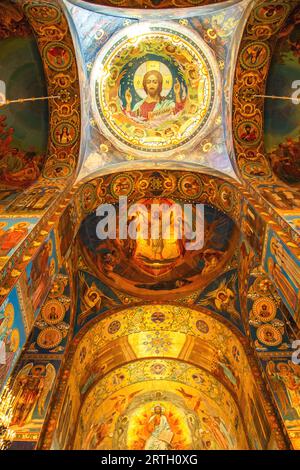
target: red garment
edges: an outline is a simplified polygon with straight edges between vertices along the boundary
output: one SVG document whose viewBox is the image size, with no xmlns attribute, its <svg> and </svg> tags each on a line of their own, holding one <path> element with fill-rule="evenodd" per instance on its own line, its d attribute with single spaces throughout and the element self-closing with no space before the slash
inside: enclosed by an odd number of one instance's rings
<svg viewBox="0 0 300 470">
<path fill-rule="evenodd" d="M 144 102 L 137 111 L 138 116 L 148 120 L 149 118 L 149 113 L 152 113 L 157 103 L 155 102 L 147 103 L 149 102 L 144 101 Z"/>
</svg>

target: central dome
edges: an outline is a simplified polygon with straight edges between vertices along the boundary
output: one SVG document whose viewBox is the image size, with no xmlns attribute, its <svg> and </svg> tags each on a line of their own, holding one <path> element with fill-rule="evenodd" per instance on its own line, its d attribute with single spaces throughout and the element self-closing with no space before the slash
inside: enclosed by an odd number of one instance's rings
<svg viewBox="0 0 300 470">
<path fill-rule="evenodd" d="M 92 73 L 91 81 L 94 117 L 102 132 L 109 138 L 114 138 L 116 144 L 120 149 L 137 155 L 150 156 L 170 156 L 174 151 L 192 146 L 208 133 L 218 107 L 218 94 L 220 79 L 215 59 L 209 48 L 197 34 L 175 23 L 158 23 L 145 22 L 125 28 L 110 40 L 98 55 Z"/>
</svg>

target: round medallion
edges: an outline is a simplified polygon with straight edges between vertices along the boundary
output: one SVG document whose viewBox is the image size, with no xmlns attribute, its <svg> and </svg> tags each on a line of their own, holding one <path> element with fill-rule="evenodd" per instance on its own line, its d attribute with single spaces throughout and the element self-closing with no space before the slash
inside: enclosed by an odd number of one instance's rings
<svg viewBox="0 0 300 470">
<path fill-rule="evenodd" d="M 114 334 L 118 332 L 121 326 L 121 323 L 119 321 L 115 320 L 116 321 L 111 322 L 108 328 L 108 332 L 111 334 Z"/>
<path fill-rule="evenodd" d="M 130 196 L 134 189 L 134 182 L 132 177 L 128 175 L 124 174 L 122 174 L 114 177 L 111 183 L 111 195 L 117 199 L 122 196 Z"/>
<path fill-rule="evenodd" d="M 40 23 L 50 23 L 52 24 L 59 21 L 61 14 L 60 9 L 55 6 L 46 2 L 31 2 L 30 4 L 26 5 L 25 9 L 27 14 L 32 19 Z"/>
<path fill-rule="evenodd" d="M 264 178 L 264 179 L 272 174 L 269 166 L 268 166 L 263 162 L 264 163 L 256 162 L 251 162 L 247 163 L 242 166 L 242 173 L 250 178 L 256 177 L 254 178 Z"/>
<path fill-rule="evenodd" d="M 209 327 L 206 322 L 202 320 L 198 320 L 196 323 L 196 326 L 197 328 L 200 332 L 205 334 L 208 333 L 209 329 Z"/>
<path fill-rule="evenodd" d="M 258 320 L 264 323 L 267 323 L 274 319 L 276 316 L 277 311 L 275 302 L 271 299 L 267 297 L 263 297 L 263 298 L 258 299 L 254 302 L 253 307 L 253 313 L 257 320 Z"/>
<path fill-rule="evenodd" d="M 41 331 L 37 339 L 37 343 L 41 348 L 46 349 L 50 349 L 54 348 L 59 345 L 62 340 L 62 332 L 56 328 L 54 327 L 48 327 Z"/>
<path fill-rule="evenodd" d="M 91 85 L 93 113 L 100 129 L 106 137 L 115 141 L 120 150 L 141 156 L 170 156 L 175 149 L 190 147 L 208 131 L 218 108 L 218 91 L 220 87 L 219 71 L 213 54 L 200 36 L 184 27 L 171 22 L 158 24 L 145 22 L 138 25 L 129 26 L 118 33 L 106 44 L 97 57 L 91 76 Z"/>
<path fill-rule="evenodd" d="M 162 323 L 165 321 L 165 314 L 163 312 L 157 311 L 152 313 L 151 318 L 152 322 L 157 324 Z"/>
<path fill-rule="evenodd" d="M 71 66 L 72 60 L 72 52 L 70 48 L 66 45 L 59 42 L 54 42 L 47 45 L 44 50 L 43 54 L 48 65 L 52 69 L 56 71 L 65 71 Z"/>
<path fill-rule="evenodd" d="M 268 346 L 274 347 L 279 345 L 282 341 L 282 336 L 280 332 L 273 326 L 269 324 L 268 324 L 260 326 L 257 330 L 257 337 L 261 343 L 262 343 Z"/>
<path fill-rule="evenodd" d="M 219 200 L 221 206 L 225 211 L 229 212 L 233 209 L 235 201 L 234 194 L 232 188 L 226 183 L 225 183 L 220 186 L 219 192 L 220 196 Z"/>
<path fill-rule="evenodd" d="M 88 212 L 93 209 L 92 208 L 96 200 L 96 193 L 95 188 L 92 183 L 87 183 L 82 188 L 80 196 L 81 206 L 84 211 L 84 212 Z"/>
<path fill-rule="evenodd" d="M 194 199 L 199 198 L 203 191 L 203 185 L 201 180 L 199 176 L 192 174 L 187 174 L 180 178 L 179 183 L 178 181 L 179 190 L 184 196 L 190 199 Z"/>
<path fill-rule="evenodd" d="M 283 4 L 276 4 L 275 1 L 272 5 L 268 2 L 264 2 L 254 9 L 254 16 L 256 20 L 265 23 L 263 24 L 270 23 L 272 24 L 280 22 L 280 25 L 285 19 L 286 15 L 288 11 L 288 5 Z"/>
<path fill-rule="evenodd" d="M 260 41 L 256 41 L 251 43 L 244 47 L 241 53 L 241 63 L 245 69 L 258 69 L 263 67 L 267 62 L 271 54 L 270 47 L 265 43 Z"/>
<path fill-rule="evenodd" d="M 247 122 L 242 122 L 236 127 L 235 132 L 236 137 L 241 144 L 245 144 L 248 146 L 256 146 L 259 141 L 261 137 L 261 132 L 257 124 L 253 122 L 249 121 L 245 121 Z"/>
<path fill-rule="evenodd" d="M 54 299 L 46 302 L 42 309 L 42 316 L 45 321 L 49 324 L 55 325 L 63 321 L 65 314 L 65 308 L 58 300 Z"/>
</svg>

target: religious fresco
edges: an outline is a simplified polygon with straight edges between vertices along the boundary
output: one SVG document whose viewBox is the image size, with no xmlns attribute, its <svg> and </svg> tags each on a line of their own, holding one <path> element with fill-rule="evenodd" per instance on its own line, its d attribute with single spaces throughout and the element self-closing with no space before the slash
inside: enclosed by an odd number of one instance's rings
<svg viewBox="0 0 300 470">
<path fill-rule="evenodd" d="M 50 101 L 50 131 L 51 137 L 48 143 L 48 156 L 41 176 L 50 182 L 55 178 L 63 184 L 69 179 L 75 169 L 80 138 L 80 98 L 77 65 L 73 42 L 68 24 L 59 3 L 49 1 L 45 7 L 44 2 L 32 4 L 22 3 L 25 14 L 39 39 L 38 45 L 44 63 L 47 81 L 48 91 L 56 98 Z M 49 33 L 50 29 L 55 31 L 53 35 Z"/>
<path fill-rule="evenodd" d="M 20 216 L 29 218 L 29 222 L 37 215 L 34 229 L 27 235 L 26 242 L 16 249 L 0 274 L 1 283 L 0 300 L 2 302 L 19 277 L 23 273 L 26 266 L 35 253 L 39 244 L 44 242 L 53 222 L 54 215 L 57 208 L 53 204 L 57 198 L 62 197 L 62 193 L 74 172 L 76 165 L 80 140 L 80 98 L 78 73 L 74 45 L 67 21 L 58 2 L 51 0 L 47 2 L 39 2 L 29 3 L 21 0 L 17 3 L 21 12 L 18 16 L 15 11 L 16 5 L 9 4 L 10 13 L 4 27 L 9 29 L 11 23 L 17 37 L 23 36 L 20 16 L 29 24 L 37 40 L 37 45 L 44 64 L 44 71 L 47 84 L 47 93 L 56 98 L 49 101 L 49 119 L 50 133 L 47 150 L 48 154 L 47 159 L 40 176 L 35 183 L 25 190 L 25 195 L 19 193 L 15 199 L 13 192 L 9 194 L 2 190 L 2 208 L 10 219 Z M 58 124 L 64 122 L 64 127 L 60 132 L 70 134 L 72 138 L 65 146 L 65 136 L 60 137 L 58 131 L 60 130 Z M 50 209 L 38 228 L 37 223 L 43 213 L 52 205 Z M 67 60 L 67 67 L 63 70 L 60 62 Z M 62 50 L 66 50 L 66 57 L 61 57 Z M 3 41 L 7 39 L 5 29 Z M 56 48 L 58 40 L 61 48 Z M 53 60 L 56 53 L 59 57 Z"/>
<path fill-rule="evenodd" d="M 254 342 L 255 347 L 257 352 L 278 351 L 287 351 L 292 349 L 292 343 L 290 339 L 291 332 L 289 329 L 286 317 L 282 312 L 282 302 L 272 282 L 261 269 L 257 268 L 252 271 L 252 274 L 249 278 L 247 298 L 248 320 L 250 327 L 250 334 Z"/>
<path fill-rule="evenodd" d="M 179 363 L 164 360 L 159 364 L 165 366 L 164 377 L 150 380 L 149 361 L 145 363 L 135 363 L 117 370 L 101 381 L 86 398 L 80 416 L 74 444 L 75 449 L 159 450 L 218 449 L 247 449 L 248 445 L 239 410 L 230 395 L 222 385 L 200 369 L 189 367 Z M 112 382 L 115 376 L 123 376 L 123 385 L 112 386 Z M 196 375 L 200 381 L 191 385 L 186 384 L 189 375 Z M 141 388 L 139 368 L 143 370 L 145 377 Z M 98 404 L 96 415 L 90 405 L 95 400 Z M 214 388 L 214 400 L 207 392 Z M 221 395 L 228 408 L 229 412 L 222 405 Z M 170 380 L 172 365 L 174 378 Z M 105 393 L 104 386 L 110 394 Z M 158 361 L 153 361 L 152 366 Z"/>
<path fill-rule="evenodd" d="M 63 267 L 53 280 L 48 296 L 45 300 L 28 338 L 26 348 L 23 352 L 14 372 L 11 381 L 13 392 L 15 396 L 13 407 L 12 427 L 16 434 L 15 440 L 12 448 L 18 450 L 33 448 L 36 446 L 53 390 L 55 382 L 63 357 L 70 330 L 71 300 L 70 291 L 70 281 L 67 270 Z"/>
<path fill-rule="evenodd" d="M 300 448 L 300 434 L 299 430 L 300 420 L 300 404 L 299 400 L 300 388 L 299 384 L 300 376 L 300 366 L 294 363 L 291 359 L 291 357 L 283 357 L 281 358 L 270 358 L 268 361 L 264 359 L 263 363 L 268 381 L 282 417 L 286 425 L 288 434 L 296 450 Z"/>
<path fill-rule="evenodd" d="M 52 354 L 60 354 L 64 352 L 70 327 L 70 304 L 71 302 L 68 276 L 59 272 L 55 277 L 47 298 L 43 304 L 40 313 L 35 322 L 34 328 L 28 340 L 28 350 L 30 354 L 35 353 L 39 354 L 43 353 Z"/>
<path fill-rule="evenodd" d="M 204 245 L 200 245 L 199 249 L 188 251 L 186 247 L 187 238 L 180 239 L 176 226 L 180 222 L 171 216 L 165 230 L 169 229 L 173 234 L 172 238 L 166 239 L 165 234 L 160 232 L 157 240 L 147 240 L 141 232 L 136 239 L 99 240 L 96 229 L 100 217 L 93 213 L 85 219 L 80 229 L 81 250 L 86 263 L 97 276 L 112 287 L 118 288 L 134 295 L 152 297 L 182 294 L 205 285 L 217 275 L 225 266 L 232 256 L 239 233 L 234 224 L 228 217 L 209 206 L 204 206 Z M 146 211 L 151 209 L 151 204 L 165 204 L 170 207 L 175 201 L 163 198 L 135 201 L 144 205 Z M 189 235 L 185 231 L 185 236 Z"/>
<path fill-rule="evenodd" d="M 236 269 L 227 272 L 218 278 L 211 284 L 202 291 L 199 297 L 196 301 L 197 304 L 222 315 L 229 319 L 243 331 L 243 327 L 241 319 L 239 296 L 238 277 Z"/>
<path fill-rule="evenodd" d="M 6 105 L 0 108 L 0 166 L 1 188 L 19 190 L 30 185 L 39 177 L 45 158 L 48 136 L 48 106 L 46 101 Z M 19 8 L 11 3 L 5 2 L 1 9 L 0 24 L 0 38 L 1 44 L 0 61 L 3 65 L 0 70 L 1 80 L 5 83 L 7 100 L 47 96 L 47 92 L 41 59 L 33 33 L 23 14 Z"/>
<path fill-rule="evenodd" d="M 42 181 L 41 183 L 37 182 L 34 188 L 30 188 L 22 192 L 22 197 L 17 199 L 7 206 L 6 213 L 17 214 L 25 213 L 29 214 L 38 215 L 44 212 L 54 200 L 57 195 L 57 191 L 58 187 L 53 185 L 48 185 L 46 188 Z"/>
<path fill-rule="evenodd" d="M 186 152 L 183 146 L 167 151 L 144 151 L 149 144 L 145 140 L 156 121 L 159 125 L 157 131 L 161 136 L 155 135 L 156 147 L 162 143 L 176 138 L 178 131 L 175 125 L 178 120 L 186 119 L 193 88 L 189 84 L 196 85 L 196 80 L 189 76 L 188 70 L 178 77 L 181 91 L 171 125 L 166 124 L 164 114 L 157 116 L 161 121 L 141 119 L 132 112 L 135 105 L 141 104 L 146 97 L 140 76 L 138 80 L 141 84 L 137 86 L 132 75 L 141 67 L 140 62 L 145 60 L 137 54 L 134 61 L 127 61 L 128 53 L 123 60 L 127 64 L 124 78 L 121 74 L 119 79 L 112 77 L 105 89 L 112 89 L 111 97 L 115 97 L 111 106 L 104 106 L 103 118 L 110 127 L 113 116 L 127 122 L 129 127 L 124 129 L 125 144 L 119 141 L 120 133 L 113 133 L 111 137 L 103 131 L 107 126 L 98 127 L 99 113 L 95 103 L 94 113 L 90 112 L 90 118 L 87 132 L 85 158 L 78 177 L 82 178 L 101 168 L 118 163 L 152 158 L 159 153 L 159 159 L 171 158 L 178 162 L 190 162 L 216 168 L 225 173 L 235 177 L 231 162 L 227 153 L 224 131 L 221 99 L 216 109 L 215 118 L 209 119 L 211 128 L 201 131 L 202 139 L 198 131 L 199 141 Z M 228 6 L 213 13 L 200 16 L 196 14 L 183 19 L 179 17 L 166 25 L 176 30 L 182 29 L 186 34 L 195 38 L 193 42 L 204 51 L 211 52 L 215 66 L 213 70 L 214 80 L 220 81 L 218 75 L 225 82 L 227 78 L 226 67 L 230 66 L 232 42 L 236 29 L 245 7 L 242 3 L 233 6 Z M 105 54 L 111 38 L 118 34 L 122 35 L 131 28 L 137 28 L 137 40 L 141 30 L 138 22 L 134 17 L 110 16 L 84 9 L 83 5 L 77 5 L 67 1 L 67 7 L 78 32 L 80 41 L 80 50 L 84 58 L 87 73 L 86 86 L 90 86 L 93 68 L 96 82 L 102 74 L 97 73 L 96 57 Z M 154 60 L 149 62 L 140 69 L 143 75 L 148 71 L 147 67 L 152 67 L 163 76 L 163 88 L 169 78 L 170 73 L 164 74 L 173 62 L 176 66 L 179 49 L 172 53 L 169 47 L 164 60 L 159 51 L 154 52 Z M 130 120 L 123 112 L 127 110 L 125 92 L 129 89 L 131 97 L 130 109 Z M 131 140 L 135 139 L 135 145 L 143 146 L 135 152 L 133 147 L 125 148 L 129 131 Z M 175 93 L 170 88 L 165 104 L 176 104 Z M 178 113 L 179 102 L 185 101 L 185 108 Z M 171 67 L 171 76 L 177 76 L 176 67 Z M 98 94 L 97 101 L 108 101 L 105 97 Z M 216 85 L 215 94 L 220 95 L 220 86 Z M 164 127 L 167 132 L 165 136 L 161 134 Z M 174 79 L 172 86 L 178 88 Z M 94 97 L 94 83 L 91 92 Z M 209 47 L 202 43 L 203 38 Z M 104 76 L 102 82 L 108 82 Z M 132 132 L 134 128 L 138 129 L 136 133 Z M 160 96 L 165 97 L 164 90 Z M 163 107 L 159 102 L 156 106 Z M 191 64 L 187 67 L 191 69 Z"/>
<path fill-rule="evenodd" d="M 80 99 L 78 73 L 72 38 L 67 21 L 59 5 L 55 0 L 47 2 L 36 2 L 32 5 L 20 0 L 17 5 L 21 8 L 22 15 L 30 25 L 37 40 L 38 49 L 43 61 L 48 93 L 55 98 L 49 101 L 49 123 L 51 136 L 48 141 L 47 152 L 47 159 L 38 180 L 26 190 L 25 196 L 19 194 L 13 201 L 13 194 L 4 195 L 2 206 L 4 206 L 6 215 L 15 214 L 40 216 L 61 194 L 74 172 L 78 155 L 80 136 Z M 24 258 L 24 250 L 18 250 L 14 253 L 12 262 L 8 264 L 8 269 L 1 272 L 1 280 L 6 292 L 16 281 L 16 276 L 20 275 L 35 250 L 36 246 L 29 248 Z M 54 206 L 43 221 L 44 231 L 40 225 L 38 235 L 37 230 L 33 231 L 34 236 L 28 235 L 26 242 L 26 248 L 33 239 L 49 232 L 48 220 L 55 212 Z M 14 269 L 14 263 L 22 264 L 22 271 Z M 15 153 L 10 160 L 14 161 L 17 157 Z M 7 22 L 8 26 L 11 21 L 12 13 Z M 10 139 L 8 135 L 8 141 L 5 137 L 5 146 Z M 28 172 L 32 176 L 32 169 Z M 59 127 L 61 123 L 64 127 Z M 16 8 L 15 4 L 12 9 Z"/>
<path fill-rule="evenodd" d="M 122 303 L 114 291 L 104 284 L 98 279 L 87 272 L 79 271 L 78 274 L 78 284 L 77 313 L 75 331 L 76 332 L 88 321 L 92 319 L 96 316 L 107 311 L 113 307 L 121 305 Z"/>
<path fill-rule="evenodd" d="M 114 0 L 89 0 L 89 3 L 93 3 L 97 5 L 108 6 L 112 7 L 133 8 L 139 9 L 148 8 L 154 9 L 175 8 L 182 8 L 206 5 L 219 2 L 216 0 L 145 0 L 135 0 L 131 1 L 125 0 L 118 1 Z"/>
<path fill-rule="evenodd" d="M 294 211 L 289 212 L 285 212 L 285 218 L 297 233 L 299 233 L 300 231 L 300 217 L 298 211 Z"/>
<path fill-rule="evenodd" d="M 245 239 L 241 238 L 240 248 L 240 252 L 238 268 L 238 278 L 239 292 L 240 310 L 242 322 L 244 327 L 245 333 L 249 336 L 248 312 L 247 299 L 250 278 L 250 274 L 257 261 L 255 254 Z"/>
<path fill-rule="evenodd" d="M 100 134 L 95 118 L 79 112 L 78 71 L 68 25 L 57 1 L 26 3 L 21 4 L 38 37 L 50 93 L 60 95 L 50 103 L 50 123 L 48 160 L 39 180 L 15 199 L 15 188 L 0 189 L 0 205 L 5 214 L 2 219 L 14 231 L 13 223 L 30 221 L 30 227 L 24 238 L 4 233 L 0 249 L 9 250 L 0 273 L 0 361 L 2 385 L 10 378 L 14 396 L 12 425 L 17 435 L 12 448 L 173 450 L 190 449 L 287 449 L 300 447 L 298 397 L 299 368 L 292 360 L 291 343 L 299 334 L 298 238 L 298 208 L 300 196 L 275 178 L 263 157 L 263 107 L 255 108 L 252 95 L 262 90 L 250 81 L 255 75 L 264 85 L 277 33 L 292 42 L 295 29 L 290 21 L 283 30 L 284 21 L 295 3 L 284 1 L 276 5 L 268 0 L 254 7 L 245 31 L 248 36 L 242 41 L 237 73 L 240 89 L 234 95 L 235 117 L 235 143 L 239 142 L 237 156 L 242 175 L 252 183 L 249 187 L 215 171 L 229 172 L 225 155 L 221 102 L 208 134 L 195 143 L 198 161 L 190 148 L 186 153 L 175 149 L 173 170 L 167 170 L 167 163 L 149 170 L 133 168 L 138 155 L 117 148 L 116 139 Z M 123 240 L 119 235 L 113 243 L 96 239 L 96 208 L 101 204 L 113 204 L 120 220 L 118 198 L 127 195 L 129 207 L 141 201 L 148 211 L 151 204 L 163 202 L 169 206 L 174 202 L 206 205 L 205 246 L 191 254 L 184 247 L 184 241 L 173 236 L 165 242 L 161 226 L 158 240 L 145 240 L 140 231 L 137 240 Z M 123 74 L 116 90 L 110 82 L 108 88 L 120 105 L 119 112 L 152 132 L 153 114 L 148 110 L 143 81 L 162 88 L 160 98 L 168 108 L 167 117 L 159 114 L 160 126 L 185 116 L 187 103 L 191 96 L 191 82 L 175 63 L 175 53 L 168 52 L 172 67 L 160 57 L 156 55 L 130 63 L 125 56 L 120 59 Z M 235 29 L 244 9 L 237 4 L 207 15 L 176 19 L 169 26 L 191 35 L 199 34 L 211 50 L 227 96 L 225 77 Z M 94 15 L 90 11 L 80 19 L 85 25 L 85 35 L 79 34 L 78 57 L 83 53 L 89 81 L 96 53 L 103 54 L 110 38 L 121 29 L 137 25 L 137 20 L 100 14 L 92 21 L 86 20 Z M 81 117 L 87 130 L 84 134 L 97 148 L 93 157 L 94 171 L 101 170 L 96 177 L 66 189 L 66 182 L 70 182 L 78 159 Z M 206 161 L 214 170 L 180 171 L 187 162 L 200 162 L 204 152 Z M 17 40 L 25 34 L 20 17 L 11 15 L 7 24 L 15 25 Z M 128 171 L 105 174 L 107 165 L 126 161 Z M 216 165 L 216 147 L 222 162 Z M 116 60 L 112 49 L 106 57 Z M 168 95 L 166 89 L 167 80 L 172 83 Z M 171 220 L 174 229 L 182 221 Z M 258 183 L 262 199 L 255 191 Z M 274 217 L 273 205 L 280 215 Z"/>
<path fill-rule="evenodd" d="M 100 448 L 110 448 L 100 446 L 103 439 L 103 431 L 118 419 L 121 410 L 125 411 L 136 393 L 126 395 L 126 388 L 134 381 L 139 392 L 148 390 L 147 381 L 149 380 L 149 393 L 155 388 L 160 393 L 166 393 L 172 386 L 159 385 L 165 380 L 177 383 L 175 393 L 181 397 L 193 399 L 194 407 L 197 402 L 197 396 L 211 380 L 215 385 L 208 394 L 216 403 L 218 394 L 217 389 L 224 389 L 219 396 L 221 401 L 227 395 L 229 402 L 233 397 L 243 411 L 240 424 L 246 425 L 248 438 L 247 445 L 254 449 L 281 446 L 280 439 L 276 445 L 271 425 L 265 415 L 264 407 L 269 406 L 258 397 L 262 384 L 257 375 L 253 376 L 249 365 L 250 357 L 244 350 L 245 344 L 235 333 L 205 310 L 195 310 L 180 306 L 156 304 L 134 307 L 106 316 L 89 328 L 85 328 L 85 334 L 73 343 L 67 365 L 71 373 L 66 376 L 64 383 L 60 383 L 56 404 L 53 411 L 57 417 L 57 406 L 60 410 L 58 422 L 54 427 L 50 416 L 49 433 L 41 439 L 54 449 L 65 448 L 73 448 L 72 437 L 69 433 L 74 427 L 80 405 L 84 399 L 83 415 L 88 419 L 79 420 L 77 432 L 81 443 L 76 445 L 94 446 L 97 439 L 93 439 L 92 433 L 85 432 L 85 437 L 80 437 L 86 425 L 89 430 L 96 430 L 96 423 L 91 421 L 94 414 L 92 403 L 96 406 L 98 414 L 101 402 L 107 397 L 109 402 L 114 401 L 113 416 L 101 417 L 98 422 L 102 437 L 99 442 Z M 150 396 L 140 402 L 144 407 L 145 419 L 152 417 L 148 413 L 158 400 Z M 204 421 L 210 429 L 222 424 L 222 420 L 215 420 L 217 413 L 209 413 L 208 419 Z M 240 444 L 234 444 L 234 440 L 223 445 L 219 439 L 211 448 L 237 448 Z M 137 448 L 145 443 L 133 439 Z M 111 396 L 119 390 L 115 400 L 110 400 Z M 232 409 L 228 403 L 226 407 L 220 403 L 224 410 Z M 169 410 L 168 396 L 163 400 Z M 190 396 L 188 387 L 194 388 Z M 200 439 L 197 445 L 203 446 Z M 126 422 L 120 419 L 119 424 Z M 150 355 L 152 360 L 146 360 Z M 107 411 L 109 405 L 104 405 Z M 142 362 L 136 360 L 144 358 Z"/>
<path fill-rule="evenodd" d="M 32 230 L 38 219 L 36 218 L 1 218 L 0 223 L 0 267 L 3 267 L 12 255 L 17 249 L 27 236 Z"/>
<path fill-rule="evenodd" d="M 26 266 L 27 290 L 27 296 L 31 299 L 32 309 L 34 313 L 34 317 L 36 317 L 38 311 L 49 289 L 54 276 L 57 271 L 57 263 L 55 239 L 53 231 L 52 231 L 40 248 L 32 261 Z"/>
<path fill-rule="evenodd" d="M 24 310 L 21 307 L 17 291 L 17 287 L 10 292 L 10 293 L 5 302 L 0 306 L 0 390 L 4 386 L 14 367 L 26 340 L 25 323 L 26 323 Z"/>
<path fill-rule="evenodd" d="M 139 26 L 130 26 L 114 36 L 112 41 L 107 43 L 96 60 L 91 77 L 91 89 L 96 101 L 93 107 L 94 115 L 105 135 L 116 138 L 116 145 L 133 153 L 148 155 L 170 154 L 172 150 L 194 144 L 195 138 L 200 139 L 202 133 L 206 132 L 216 107 L 217 90 L 220 82 L 213 55 L 203 42 L 184 27 L 161 22 L 159 26 L 146 22 L 142 34 Z M 127 45 L 130 38 L 132 45 Z"/>
<path fill-rule="evenodd" d="M 70 246 L 74 236 L 77 219 L 76 210 L 74 204 L 69 204 L 66 209 L 60 218 L 57 230 L 57 235 L 60 242 L 60 253 L 61 257 L 65 257 L 66 254 Z"/>
<path fill-rule="evenodd" d="M 274 53 L 276 65 L 279 51 L 284 52 L 281 46 L 282 42 L 294 30 L 297 23 L 298 14 L 295 8 L 299 5 L 297 0 L 283 0 L 275 5 L 272 0 L 267 0 L 261 5 L 256 5 L 250 13 L 242 39 L 236 68 L 233 95 L 232 123 L 235 130 L 234 137 L 234 143 L 237 165 L 240 173 L 246 183 L 250 185 L 262 198 L 273 206 L 269 210 L 289 234 L 293 231 L 284 215 L 284 211 L 299 210 L 300 194 L 296 184 L 287 186 L 283 183 L 293 181 L 283 177 L 283 167 L 287 165 L 287 174 L 295 173 L 297 156 L 297 136 L 294 143 L 284 140 L 292 137 L 290 125 L 292 117 L 279 121 L 284 123 L 277 135 L 282 135 L 282 130 L 287 133 L 280 142 L 270 144 L 270 122 L 276 123 L 274 117 L 279 115 L 275 108 L 280 110 L 289 106 L 293 106 L 293 113 L 297 113 L 296 105 L 287 105 L 287 100 L 273 100 L 265 99 L 268 77 Z M 273 77 L 272 86 L 277 86 L 277 95 L 283 96 L 284 92 L 290 98 L 296 90 L 291 87 L 286 91 L 291 81 L 291 77 L 283 71 L 289 68 L 290 62 L 286 68 L 283 64 L 277 65 L 282 71 L 279 76 L 284 78 L 285 84 L 281 87 L 282 79 L 278 81 L 270 71 Z M 282 147 L 276 152 L 280 155 L 280 164 L 277 157 L 269 154 L 281 143 Z M 268 130 L 267 138 L 264 137 L 265 121 Z M 293 55 L 288 53 L 284 60 L 289 60 Z M 292 157 L 286 157 L 290 150 Z M 275 47 L 279 38 L 279 48 Z M 272 159 L 277 169 L 273 168 Z M 279 86 L 274 85 L 275 80 Z M 291 235 L 296 239 L 297 235 Z"/>
<path fill-rule="evenodd" d="M 258 257 L 261 257 L 262 253 L 266 227 L 266 223 L 253 207 L 249 203 L 245 201 L 242 207 L 242 231 L 244 236 L 256 253 Z"/>
<path fill-rule="evenodd" d="M 299 261 L 293 254 L 289 248 L 283 245 L 276 233 L 271 229 L 269 229 L 265 243 L 263 259 L 265 271 L 270 275 L 270 277 L 275 283 L 280 294 L 291 314 L 298 323 L 299 320 L 299 290 L 300 284 L 298 272 L 299 268 Z"/>
<path fill-rule="evenodd" d="M 290 101 L 278 100 L 267 100 L 265 110 L 265 142 L 268 155 L 273 170 L 278 177 L 286 183 L 294 185 L 300 183 L 300 136 L 299 132 L 300 106 Z M 295 89 L 292 84 L 297 82 L 299 78 L 299 74 L 300 54 L 299 50 L 300 38 L 300 28 L 299 24 L 300 10 L 298 7 L 279 33 L 279 38 L 271 63 L 266 93 L 267 95 L 284 96 L 290 96 Z"/>
<path fill-rule="evenodd" d="M 32 31 L 22 12 L 17 5 L 8 0 L 2 0 L 2 6 L 0 16 L 0 39 L 6 39 L 12 37 L 26 38 L 32 34 Z"/>
</svg>

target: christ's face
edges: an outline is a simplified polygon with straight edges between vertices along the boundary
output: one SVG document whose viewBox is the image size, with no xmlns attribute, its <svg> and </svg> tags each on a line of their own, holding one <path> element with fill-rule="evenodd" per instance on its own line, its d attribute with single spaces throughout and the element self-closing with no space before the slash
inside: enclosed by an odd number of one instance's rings
<svg viewBox="0 0 300 470">
<path fill-rule="evenodd" d="M 151 96 L 155 96 L 158 94 L 159 84 L 157 77 L 153 74 L 154 75 L 150 74 L 147 79 L 146 82 L 146 88 L 147 94 Z"/>
<path fill-rule="evenodd" d="M 160 406 L 156 406 L 154 410 L 155 414 L 160 415 L 161 415 L 162 411 Z"/>
</svg>

